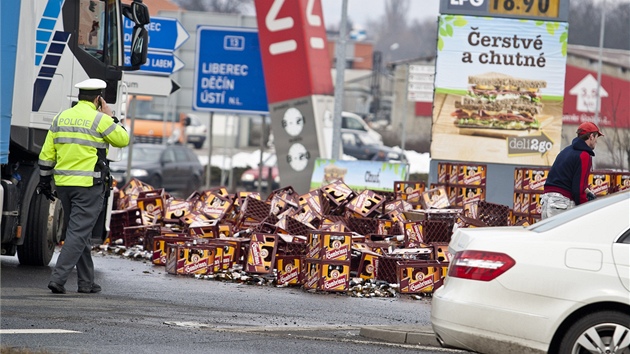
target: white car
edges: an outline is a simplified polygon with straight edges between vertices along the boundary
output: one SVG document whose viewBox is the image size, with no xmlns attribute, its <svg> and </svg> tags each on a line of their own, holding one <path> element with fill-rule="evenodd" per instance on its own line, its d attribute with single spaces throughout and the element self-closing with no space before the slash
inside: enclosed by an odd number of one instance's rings
<svg viewBox="0 0 630 354">
<path fill-rule="evenodd" d="M 431 321 L 437 339 L 443 346 L 460 348 L 483 353 L 630 353 L 630 190 L 599 198 L 558 215 L 527 227 L 461 228 L 455 232 L 448 248 L 452 258 L 444 285 L 435 291 L 432 301 Z"/>
<path fill-rule="evenodd" d="M 187 117 L 190 118 L 189 125 L 186 126 L 185 131 L 187 142 L 191 144 L 197 149 L 202 148 L 207 136 L 207 129 L 206 125 L 202 123 L 201 119 L 197 116 L 193 114 L 187 114 Z"/>
<path fill-rule="evenodd" d="M 366 133 L 374 140 L 378 142 L 378 144 L 383 145 L 383 139 L 381 135 L 376 131 L 369 126 L 359 115 L 349 112 L 344 111 L 342 114 L 342 122 L 341 129 L 348 129 L 360 131 Z"/>
</svg>

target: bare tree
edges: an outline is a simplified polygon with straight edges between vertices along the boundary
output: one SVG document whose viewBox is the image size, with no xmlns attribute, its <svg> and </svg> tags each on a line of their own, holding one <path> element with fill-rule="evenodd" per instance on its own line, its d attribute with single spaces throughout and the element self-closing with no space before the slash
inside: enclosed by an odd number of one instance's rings
<svg viewBox="0 0 630 354">
<path fill-rule="evenodd" d="M 183 8 L 190 11 L 203 11 L 221 13 L 243 13 L 253 5 L 253 0 L 174 0 L 178 5 Z"/>
<path fill-rule="evenodd" d="M 375 20 L 369 21 L 366 27 L 372 30 L 368 34 L 369 38 L 374 40 L 375 44 L 375 50 L 383 53 L 383 61 L 388 62 L 403 59 L 414 58 L 431 55 L 435 54 L 436 49 L 437 27 L 437 16 L 435 20 L 420 21 L 414 20 L 411 24 L 408 19 L 410 6 L 410 0 L 385 0 L 384 15 L 380 18 Z"/>
<path fill-rule="evenodd" d="M 568 42 L 571 44 L 591 46 L 595 47 L 599 46 L 600 23 L 603 12 L 606 11 L 605 33 L 604 40 L 604 47 L 618 49 L 630 50 L 630 41 L 627 34 L 630 33 L 630 2 L 626 1 L 614 1 L 604 9 L 602 2 L 598 2 L 591 0 L 573 0 L 570 5 L 569 22 L 569 35 Z"/>
<path fill-rule="evenodd" d="M 611 104 L 610 110 L 602 111 L 603 115 L 611 118 L 610 124 L 614 128 L 606 129 L 605 138 L 598 141 L 603 141 L 612 159 L 603 163 L 606 167 L 616 169 L 628 169 L 630 166 L 630 128 L 621 128 L 624 124 L 623 120 L 628 118 L 624 117 L 620 109 L 620 105 L 627 95 L 627 93 L 618 88 L 616 90 L 614 87 L 609 90 L 617 94 L 613 97 L 609 97 Z"/>
</svg>

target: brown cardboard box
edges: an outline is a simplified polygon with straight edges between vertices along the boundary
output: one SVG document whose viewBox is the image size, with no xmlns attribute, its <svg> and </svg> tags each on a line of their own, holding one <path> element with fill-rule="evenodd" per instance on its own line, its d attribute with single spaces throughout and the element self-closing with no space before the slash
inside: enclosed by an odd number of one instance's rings
<svg viewBox="0 0 630 354">
<path fill-rule="evenodd" d="M 175 234 L 171 236 L 157 236 L 153 238 L 153 246 L 152 263 L 156 265 L 166 265 L 167 257 L 167 244 L 172 243 L 179 243 L 183 244 L 188 242 L 189 243 L 193 242 L 194 238 L 190 237 L 185 234 Z"/>
<path fill-rule="evenodd" d="M 304 289 L 308 290 L 309 289 L 317 289 L 319 284 L 320 279 L 322 275 L 322 268 L 321 261 L 317 259 L 313 259 L 307 258 L 305 261 L 305 274 Z"/>
<path fill-rule="evenodd" d="M 485 200 L 485 187 L 479 186 L 462 186 L 460 189 L 460 195 L 462 200 L 462 204 L 465 205 L 477 203 L 481 201 Z"/>
<path fill-rule="evenodd" d="M 514 190 L 518 191 L 519 190 L 525 189 L 523 184 L 524 180 L 525 169 L 524 168 L 516 167 L 514 173 Z"/>
<path fill-rule="evenodd" d="M 278 243 L 278 235 L 254 233 L 251 238 L 245 271 L 249 273 L 257 273 L 268 274 L 273 272 Z"/>
<path fill-rule="evenodd" d="M 169 243 L 167 246 L 167 256 L 166 269 L 167 273 L 172 274 L 184 275 L 189 274 L 206 274 L 211 271 L 216 251 L 215 247 L 205 244 L 183 243 Z"/>
<path fill-rule="evenodd" d="M 447 167 L 447 171 L 449 178 L 447 183 L 450 184 L 458 184 L 459 182 L 459 165 L 457 164 L 448 164 Z"/>
<path fill-rule="evenodd" d="M 338 261 L 345 261 L 350 259 L 350 250 L 352 242 L 352 233 L 346 232 L 318 231 L 314 231 L 310 233 L 309 245 L 307 252 L 307 257 L 329 261 L 333 260 Z"/>
<path fill-rule="evenodd" d="M 467 185 L 486 186 L 486 175 L 487 169 L 486 165 L 459 165 L 458 180 L 458 184 L 463 185 Z"/>
<path fill-rule="evenodd" d="M 617 192 L 630 189 L 630 172 L 617 172 L 619 173 L 615 173 L 614 178 L 613 184 L 614 192 Z"/>
<path fill-rule="evenodd" d="M 372 191 L 368 190 L 364 190 L 353 198 L 346 206 L 347 209 L 359 214 L 361 217 L 366 217 L 373 212 L 379 209 L 385 201 L 385 197 Z"/>
<path fill-rule="evenodd" d="M 399 261 L 397 264 L 397 279 L 400 286 L 398 291 L 401 293 L 433 293 L 435 283 L 439 281 L 441 277 L 442 266 L 439 262 L 429 261 Z"/>
<path fill-rule="evenodd" d="M 441 162 L 439 163 L 438 164 L 438 177 L 437 182 L 443 184 L 448 183 L 449 179 L 450 163 L 445 163 Z"/>
<path fill-rule="evenodd" d="M 303 284 L 304 280 L 304 275 L 302 271 L 303 267 L 304 257 L 302 256 L 278 256 L 276 260 L 277 278 L 277 285 L 299 285 Z"/>
<path fill-rule="evenodd" d="M 523 189 L 537 191 L 543 191 L 546 180 L 549 172 L 549 168 L 543 168 L 539 169 L 526 169 L 523 184 Z"/>
<path fill-rule="evenodd" d="M 423 242 L 423 225 L 421 221 L 413 221 L 409 222 L 404 222 L 404 234 L 405 238 L 404 243 L 405 248 L 411 248 L 420 247 Z"/>
<path fill-rule="evenodd" d="M 347 291 L 349 287 L 350 271 L 350 261 L 326 261 L 322 260 L 321 267 L 321 275 L 318 286 L 318 290 L 326 291 L 330 292 L 335 291 Z"/>
<path fill-rule="evenodd" d="M 542 200 L 542 192 L 538 192 L 540 193 L 530 193 L 530 203 L 529 212 L 530 216 L 535 216 L 539 217 L 541 215 L 542 209 L 541 198 Z"/>
<path fill-rule="evenodd" d="M 425 191 L 422 195 L 421 202 L 423 209 L 438 208 L 446 208 L 450 206 L 448 196 L 445 187 L 437 187 L 439 188 L 432 189 Z"/>
<path fill-rule="evenodd" d="M 378 266 L 379 260 L 381 256 L 377 253 L 365 250 L 361 252 L 361 256 L 360 261 L 358 268 L 357 273 L 359 277 L 365 280 L 370 279 L 376 279 L 378 271 Z"/>
<path fill-rule="evenodd" d="M 147 191 L 143 191 L 138 194 L 137 205 L 140 210 L 144 213 L 151 219 L 155 221 L 154 223 L 160 222 L 163 219 L 165 210 L 165 203 L 164 199 L 165 193 L 164 189 L 159 189 L 157 190 Z"/>
<path fill-rule="evenodd" d="M 190 226 L 188 229 L 189 234 L 193 237 L 210 238 L 215 238 L 232 237 L 232 233 L 231 226 L 227 224 L 221 224 L 219 219 L 210 221 L 204 225 Z"/>
<path fill-rule="evenodd" d="M 600 171 L 594 171 L 589 174 L 588 183 L 592 192 L 597 196 L 603 196 L 611 193 L 613 186 L 613 177 L 611 173 Z"/>
</svg>

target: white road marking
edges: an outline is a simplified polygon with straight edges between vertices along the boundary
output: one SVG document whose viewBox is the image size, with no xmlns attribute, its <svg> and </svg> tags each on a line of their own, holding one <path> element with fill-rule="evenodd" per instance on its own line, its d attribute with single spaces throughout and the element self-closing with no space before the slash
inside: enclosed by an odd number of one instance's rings
<svg viewBox="0 0 630 354">
<path fill-rule="evenodd" d="M 67 330 L 59 329 L 0 329 L 0 335 L 9 334 L 52 334 L 75 333 L 81 333 L 83 332 Z"/>
</svg>

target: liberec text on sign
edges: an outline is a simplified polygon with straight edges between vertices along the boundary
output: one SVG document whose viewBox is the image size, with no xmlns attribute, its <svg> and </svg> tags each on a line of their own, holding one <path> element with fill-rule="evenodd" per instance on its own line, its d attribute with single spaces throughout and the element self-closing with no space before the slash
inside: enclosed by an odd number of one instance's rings
<svg viewBox="0 0 630 354">
<path fill-rule="evenodd" d="M 249 70 L 248 65 L 242 64 L 219 63 L 203 62 L 201 68 L 201 74 L 210 76 L 200 78 L 200 86 L 204 91 L 200 92 L 200 100 L 202 103 L 215 104 L 226 104 L 226 91 L 234 91 L 236 87 L 235 79 L 229 76 L 247 77 Z M 237 98 L 228 100 L 228 104 L 240 105 L 240 101 Z M 219 90 L 222 92 L 211 92 L 208 90 Z"/>
</svg>

